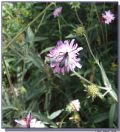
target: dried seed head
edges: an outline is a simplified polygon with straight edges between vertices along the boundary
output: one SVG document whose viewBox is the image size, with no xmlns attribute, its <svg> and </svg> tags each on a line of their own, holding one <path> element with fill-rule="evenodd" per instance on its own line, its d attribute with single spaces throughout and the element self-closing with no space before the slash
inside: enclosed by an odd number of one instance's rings
<svg viewBox="0 0 120 132">
<path fill-rule="evenodd" d="M 16 39 L 16 43 L 20 44 L 24 44 L 25 42 L 25 38 L 24 34 L 20 34 Z"/>
</svg>

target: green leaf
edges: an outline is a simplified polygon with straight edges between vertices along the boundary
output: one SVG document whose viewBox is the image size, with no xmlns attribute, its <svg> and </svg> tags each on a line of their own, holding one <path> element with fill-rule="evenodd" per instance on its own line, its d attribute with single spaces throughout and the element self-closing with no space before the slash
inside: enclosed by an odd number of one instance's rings
<svg viewBox="0 0 120 132">
<path fill-rule="evenodd" d="M 3 107 L 2 110 L 14 110 L 18 111 L 19 109 L 13 106 L 5 106 L 7 107 Z"/>
<path fill-rule="evenodd" d="M 57 124 L 50 120 L 50 119 L 40 112 L 37 113 L 33 112 L 32 113 L 33 117 L 40 119 L 42 121 L 46 124 L 50 124 L 52 127 L 57 128 L 59 127 L 56 125 Z"/>
<path fill-rule="evenodd" d="M 108 78 L 102 65 L 102 63 L 100 63 L 99 65 L 102 75 L 102 79 L 103 77 L 104 84 L 107 88 L 111 88 L 111 85 Z"/>
<path fill-rule="evenodd" d="M 47 37 L 35 37 L 34 42 L 47 40 L 49 38 Z"/>
<path fill-rule="evenodd" d="M 35 37 L 33 32 L 31 28 L 29 27 L 28 26 L 27 32 L 27 36 L 26 41 L 30 43 L 31 44 L 33 44 Z"/>
<path fill-rule="evenodd" d="M 63 109 L 59 110 L 58 110 L 54 112 L 47 118 L 52 119 L 53 119 L 60 115 L 63 111 Z"/>
<path fill-rule="evenodd" d="M 109 118 L 109 116 L 108 112 L 104 112 L 106 113 L 101 113 L 94 116 L 94 123 L 98 123 L 103 121 Z"/>
<path fill-rule="evenodd" d="M 65 37 L 66 38 L 68 39 L 69 38 L 76 38 L 76 35 L 70 34 Z"/>
<path fill-rule="evenodd" d="M 13 126 L 9 124 L 3 123 L 2 126 L 4 128 L 13 128 Z"/>
<path fill-rule="evenodd" d="M 8 96 L 7 92 L 5 92 L 5 98 L 7 105 L 10 105 L 9 94 Z"/>
<path fill-rule="evenodd" d="M 102 65 L 102 63 L 98 64 L 100 63 L 96 63 L 99 65 L 101 72 L 104 84 L 106 87 L 106 88 L 109 92 L 109 93 L 114 99 L 115 100 L 117 101 L 117 94 L 115 92 L 112 88 L 111 84 L 108 78 Z"/>
<path fill-rule="evenodd" d="M 41 51 L 40 55 L 44 53 L 49 51 L 50 50 L 54 48 L 53 46 L 51 47 L 49 47 Z"/>
<path fill-rule="evenodd" d="M 112 97 L 117 101 L 118 99 L 117 100 L 117 95 L 114 90 L 112 90 L 109 92 Z"/>
<path fill-rule="evenodd" d="M 113 125 L 114 120 L 116 107 L 116 103 L 113 103 L 110 108 L 109 115 L 109 127 L 113 127 L 114 123 Z"/>
<path fill-rule="evenodd" d="M 34 53 L 30 52 L 28 56 L 26 58 L 26 62 L 29 63 L 30 63 L 30 62 L 36 66 L 36 67 L 41 68 L 42 64 L 42 60 Z"/>
</svg>

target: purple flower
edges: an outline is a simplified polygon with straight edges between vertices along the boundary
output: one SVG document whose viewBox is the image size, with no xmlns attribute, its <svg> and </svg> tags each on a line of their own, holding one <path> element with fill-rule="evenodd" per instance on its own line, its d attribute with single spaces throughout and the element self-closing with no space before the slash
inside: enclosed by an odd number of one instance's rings
<svg viewBox="0 0 120 132">
<path fill-rule="evenodd" d="M 50 65 L 53 69 L 54 73 L 60 73 L 64 74 L 66 72 L 72 71 L 76 68 L 75 67 L 81 68 L 83 66 L 79 63 L 80 59 L 81 58 L 76 57 L 80 54 L 78 52 L 83 49 L 82 47 L 78 47 L 78 45 L 76 42 L 74 45 L 74 41 L 76 40 L 72 39 L 71 42 L 68 40 L 63 41 L 65 42 L 59 41 L 57 42 L 57 46 L 50 51 L 50 52 L 47 56 L 49 59 Z"/>
<path fill-rule="evenodd" d="M 54 18 L 58 17 L 62 11 L 62 7 L 59 7 L 55 9 L 53 13 Z"/>
<path fill-rule="evenodd" d="M 109 24 L 115 19 L 115 17 L 113 13 L 109 10 L 108 11 L 104 11 L 106 12 L 102 14 L 102 18 L 104 23 Z"/>
</svg>

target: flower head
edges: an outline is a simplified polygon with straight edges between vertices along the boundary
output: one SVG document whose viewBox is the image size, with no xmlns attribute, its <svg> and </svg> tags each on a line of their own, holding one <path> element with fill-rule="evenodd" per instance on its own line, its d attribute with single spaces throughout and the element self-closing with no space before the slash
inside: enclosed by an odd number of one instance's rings
<svg viewBox="0 0 120 132">
<path fill-rule="evenodd" d="M 74 41 L 76 40 L 72 39 L 71 41 L 67 40 L 66 39 L 63 43 L 63 41 L 59 41 L 57 42 L 57 46 L 51 50 L 49 54 L 47 56 L 49 59 L 50 66 L 52 67 L 54 72 L 56 73 L 60 73 L 64 74 L 66 72 L 72 71 L 76 68 L 75 67 L 81 68 L 82 66 L 79 62 L 80 60 L 81 59 L 76 57 L 80 54 L 78 52 L 83 49 L 82 47 L 78 47 L 78 45 L 76 42 L 74 45 Z"/>
<path fill-rule="evenodd" d="M 99 95 L 100 91 L 98 87 L 96 85 L 92 84 L 85 87 L 88 89 L 84 91 L 87 91 L 88 97 L 92 97 L 92 101 L 93 100 Z"/>
<path fill-rule="evenodd" d="M 62 11 L 62 7 L 59 7 L 55 9 L 53 13 L 54 18 L 58 17 L 61 13 Z"/>
<path fill-rule="evenodd" d="M 80 2 L 70 2 L 71 8 L 74 9 L 79 9 L 80 7 Z"/>
<path fill-rule="evenodd" d="M 72 101 L 67 105 L 66 110 L 70 112 L 75 111 L 79 111 L 80 109 L 80 101 L 77 99 Z"/>
<path fill-rule="evenodd" d="M 115 18 L 114 14 L 109 10 L 108 11 L 104 11 L 106 12 L 102 14 L 102 22 L 107 23 L 105 24 L 110 24 Z"/>
<path fill-rule="evenodd" d="M 32 119 L 30 123 L 30 128 L 45 128 L 46 127 L 42 121 L 37 121 L 36 119 Z"/>
<path fill-rule="evenodd" d="M 79 26 L 75 28 L 74 31 L 76 34 L 76 35 L 81 36 L 85 33 L 85 28 L 83 26 Z"/>
<path fill-rule="evenodd" d="M 32 119 L 32 116 L 30 112 L 26 117 L 26 119 L 16 120 L 15 118 L 15 123 L 16 121 L 17 125 L 23 128 L 45 128 L 46 126 L 40 121 L 35 120 L 37 119 Z"/>
<path fill-rule="evenodd" d="M 73 108 L 74 110 L 79 111 L 80 109 L 80 103 L 78 99 L 71 101 L 70 104 Z"/>
</svg>

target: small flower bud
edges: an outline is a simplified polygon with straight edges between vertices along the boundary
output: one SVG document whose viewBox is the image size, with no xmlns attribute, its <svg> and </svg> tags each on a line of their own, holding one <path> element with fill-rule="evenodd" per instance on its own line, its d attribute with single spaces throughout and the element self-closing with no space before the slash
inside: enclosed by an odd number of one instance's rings
<svg viewBox="0 0 120 132">
<path fill-rule="evenodd" d="M 70 2 L 70 5 L 72 9 L 80 9 L 80 2 Z"/>
<path fill-rule="evenodd" d="M 75 32 L 77 36 L 82 36 L 85 32 L 85 28 L 82 26 L 78 26 L 78 27 L 74 29 L 74 33 Z"/>
</svg>

